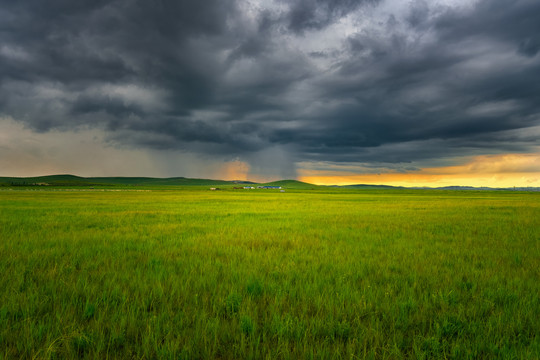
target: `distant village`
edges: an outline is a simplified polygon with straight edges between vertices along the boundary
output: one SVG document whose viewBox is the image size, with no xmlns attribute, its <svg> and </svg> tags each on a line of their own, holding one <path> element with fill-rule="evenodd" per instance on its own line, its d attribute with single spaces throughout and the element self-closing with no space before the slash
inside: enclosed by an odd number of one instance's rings
<svg viewBox="0 0 540 360">
<path fill-rule="evenodd" d="M 281 186 L 256 186 L 258 187 L 250 186 L 244 186 L 242 187 L 234 187 L 232 188 L 236 190 L 241 189 L 249 190 L 256 189 L 278 189 L 284 191 Z M 214 187 L 216 188 L 211 188 L 209 189 L 213 191 L 220 190 L 222 189 L 220 188 Z"/>
</svg>

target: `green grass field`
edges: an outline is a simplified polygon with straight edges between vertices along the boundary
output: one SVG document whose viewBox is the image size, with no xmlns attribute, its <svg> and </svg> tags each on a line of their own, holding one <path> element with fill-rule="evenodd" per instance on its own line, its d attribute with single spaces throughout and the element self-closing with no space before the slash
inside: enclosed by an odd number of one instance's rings
<svg viewBox="0 0 540 360">
<path fill-rule="evenodd" d="M 66 358 L 215 359 L 540 359 L 540 193 L 328 189 L 304 190 L 240 190 L 210 191 L 206 188 L 169 188 L 158 191 L 68 191 L 64 189 L 17 189 L 0 191 L 0 358 L 62 359 Z"/>
</svg>

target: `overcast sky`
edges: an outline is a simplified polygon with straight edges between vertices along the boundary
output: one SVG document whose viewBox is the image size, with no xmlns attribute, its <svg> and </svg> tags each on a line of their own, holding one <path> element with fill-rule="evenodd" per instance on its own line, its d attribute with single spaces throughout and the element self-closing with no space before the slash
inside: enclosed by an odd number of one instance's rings
<svg viewBox="0 0 540 360">
<path fill-rule="evenodd" d="M 266 179 L 289 178 L 311 179 L 381 174 L 419 174 L 437 169 L 469 172 L 490 163 L 505 162 L 494 174 L 515 173 L 526 174 L 526 183 L 540 187 L 540 2 L 536 0 L 411 0 L 327 0 L 275 1 L 219 0 L 193 1 L 81 0 L 0 0 L 0 176 L 69 173 L 86 176 L 128 175 Z"/>
</svg>

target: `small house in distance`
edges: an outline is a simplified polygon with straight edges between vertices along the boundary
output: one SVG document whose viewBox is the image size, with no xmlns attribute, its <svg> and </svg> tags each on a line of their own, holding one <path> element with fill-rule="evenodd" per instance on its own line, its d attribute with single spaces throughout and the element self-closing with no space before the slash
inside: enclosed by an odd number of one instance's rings
<svg viewBox="0 0 540 360">
<path fill-rule="evenodd" d="M 259 186 L 256 188 L 261 189 L 281 189 L 281 186 Z"/>
</svg>

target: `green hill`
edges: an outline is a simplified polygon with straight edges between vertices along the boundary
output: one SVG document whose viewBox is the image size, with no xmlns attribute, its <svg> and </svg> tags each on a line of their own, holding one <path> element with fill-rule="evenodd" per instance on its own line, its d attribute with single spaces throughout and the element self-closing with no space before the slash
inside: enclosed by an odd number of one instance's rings
<svg viewBox="0 0 540 360">
<path fill-rule="evenodd" d="M 149 185 L 157 186 L 164 185 L 178 185 L 176 186 L 185 185 L 220 185 L 231 184 L 232 182 L 222 180 L 202 179 L 194 179 L 181 177 L 165 178 L 134 177 L 103 177 L 101 178 L 89 178 L 90 180 L 101 183 L 106 184 L 131 185 L 136 185 L 140 186 Z"/>
<path fill-rule="evenodd" d="M 88 177 L 88 178 L 71 175 L 48 175 L 50 176 L 28 177 L 0 177 L 0 185 L 7 186 L 109 186 L 113 185 L 124 186 L 156 186 L 175 185 L 179 186 L 186 185 L 204 186 L 209 185 L 223 185 L 234 184 L 233 182 L 221 180 L 203 179 L 193 179 L 181 177 L 165 178 L 135 177 Z"/>
<path fill-rule="evenodd" d="M 72 175 L 64 174 L 62 175 L 55 175 L 32 177 L 0 177 L 0 184 L 6 185 L 17 186 L 37 186 L 41 185 L 62 186 L 82 186 L 97 185 L 89 179 Z"/>
<path fill-rule="evenodd" d="M 280 180 L 278 181 L 271 182 L 267 183 L 261 184 L 258 185 L 267 186 L 280 186 L 284 188 L 291 189 L 314 189 L 320 187 L 317 185 L 315 185 L 303 182 L 296 180 Z"/>
<path fill-rule="evenodd" d="M 0 186 L 75 186 L 79 187 L 102 186 L 211 186 L 216 185 L 221 186 L 228 185 L 232 186 L 253 185 L 279 186 L 290 189 L 311 189 L 318 188 L 319 186 L 295 180 L 283 180 L 260 184 L 247 181 L 231 181 L 208 179 L 197 179 L 181 177 L 162 178 L 142 177 L 83 177 L 66 174 L 60 175 L 53 175 L 33 177 L 0 177 Z"/>
</svg>

